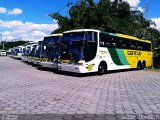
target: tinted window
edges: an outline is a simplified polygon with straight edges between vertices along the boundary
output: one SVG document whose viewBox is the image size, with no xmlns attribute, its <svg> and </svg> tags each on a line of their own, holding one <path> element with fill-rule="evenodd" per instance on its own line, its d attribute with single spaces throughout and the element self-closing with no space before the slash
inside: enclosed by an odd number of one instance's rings
<svg viewBox="0 0 160 120">
<path fill-rule="evenodd" d="M 64 33 L 62 39 L 67 41 L 68 40 L 84 40 L 85 34 L 85 32 L 74 32 L 70 33 Z"/>
<path fill-rule="evenodd" d="M 100 47 L 111 47 L 112 45 L 111 40 L 112 42 L 112 38 L 111 37 L 113 36 L 110 36 L 107 34 L 100 33 L 100 37 L 99 35 L 100 39 Z"/>
<path fill-rule="evenodd" d="M 130 39 L 118 37 L 109 35 L 110 34 L 100 33 L 100 47 L 109 47 L 123 49 L 127 49 L 138 50 L 147 51 L 151 51 L 151 44 L 149 43 L 147 43 L 140 41 Z"/>
</svg>

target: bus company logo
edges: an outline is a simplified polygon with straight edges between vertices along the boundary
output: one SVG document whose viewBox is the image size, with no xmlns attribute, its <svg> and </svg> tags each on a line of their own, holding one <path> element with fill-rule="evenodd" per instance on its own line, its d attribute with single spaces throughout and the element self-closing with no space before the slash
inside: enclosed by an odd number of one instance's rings
<svg viewBox="0 0 160 120">
<path fill-rule="evenodd" d="M 105 51 L 101 51 L 100 49 L 99 53 L 102 54 L 107 54 L 109 52 Z"/>
<path fill-rule="evenodd" d="M 142 52 L 138 51 L 128 51 L 127 54 L 130 55 L 136 55 L 141 56 L 142 54 Z"/>
<path fill-rule="evenodd" d="M 87 69 L 89 70 L 87 71 L 92 71 L 93 69 L 94 64 L 89 64 L 91 65 L 88 65 Z"/>
</svg>

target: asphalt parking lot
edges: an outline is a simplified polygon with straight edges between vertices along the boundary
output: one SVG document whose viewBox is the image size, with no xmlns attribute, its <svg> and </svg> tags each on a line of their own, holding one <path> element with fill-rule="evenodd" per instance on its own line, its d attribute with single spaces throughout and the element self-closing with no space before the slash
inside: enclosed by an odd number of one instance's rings
<svg viewBox="0 0 160 120">
<path fill-rule="evenodd" d="M 87 119 L 93 119 L 95 114 L 107 114 L 114 115 L 113 119 L 118 119 L 115 115 L 122 114 L 160 114 L 160 72 L 156 72 L 152 70 L 144 70 L 140 71 L 136 70 L 128 71 L 111 72 L 102 76 L 91 75 L 84 77 L 74 76 L 70 74 L 65 74 L 44 70 L 38 70 L 37 68 L 17 60 L 12 59 L 8 57 L 0 57 L 0 114 L 69 114 L 74 114 L 79 115 L 77 118 L 84 118 L 80 115 L 88 115 Z M 101 115 L 101 120 L 103 117 Z"/>
</svg>

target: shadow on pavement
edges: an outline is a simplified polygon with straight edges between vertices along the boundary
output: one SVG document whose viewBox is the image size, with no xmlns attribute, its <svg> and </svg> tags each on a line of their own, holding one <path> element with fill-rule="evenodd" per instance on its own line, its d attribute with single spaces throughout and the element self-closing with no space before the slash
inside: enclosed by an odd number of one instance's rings
<svg viewBox="0 0 160 120">
<path fill-rule="evenodd" d="M 44 71 L 52 72 L 56 74 L 69 76 L 78 77 L 84 77 L 99 76 L 103 76 L 98 74 L 99 73 L 75 73 L 71 72 L 61 71 L 55 69 L 49 68 L 43 68 L 39 67 L 36 69 Z M 138 69 L 126 69 L 124 70 L 117 70 L 109 71 L 105 74 L 104 75 L 116 73 L 127 72 L 134 71 Z"/>
</svg>

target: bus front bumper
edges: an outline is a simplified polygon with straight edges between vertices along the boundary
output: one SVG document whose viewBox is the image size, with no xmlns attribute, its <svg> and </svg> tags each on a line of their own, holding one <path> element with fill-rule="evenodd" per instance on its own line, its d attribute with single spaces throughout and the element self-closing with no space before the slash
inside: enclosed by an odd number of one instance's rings
<svg viewBox="0 0 160 120">
<path fill-rule="evenodd" d="M 70 64 L 72 65 L 63 63 L 62 64 L 58 64 L 58 70 L 70 72 L 79 73 L 85 73 L 96 72 L 94 71 L 89 71 L 87 67 L 86 66 L 76 65 Z"/>
</svg>

